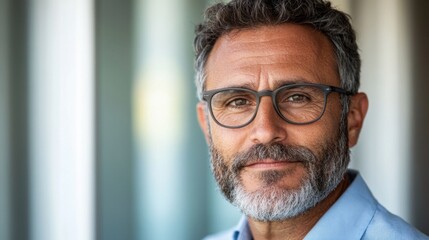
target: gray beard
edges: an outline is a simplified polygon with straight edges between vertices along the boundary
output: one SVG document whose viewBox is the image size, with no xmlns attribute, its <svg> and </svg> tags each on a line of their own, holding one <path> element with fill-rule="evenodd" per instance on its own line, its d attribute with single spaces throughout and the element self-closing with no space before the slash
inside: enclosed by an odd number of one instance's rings
<svg viewBox="0 0 429 240">
<path fill-rule="evenodd" d="M 304 213 L 311 208 L 324 199 L 336 188 L 343 178 L 350 160 L 350 155 L 348 147 L 347 128 L 344 118 L 336 138 L 327 141 L 323 145 L 320 152 L 319 157 L 308 148 L 301 146 L 283 145 L 279 144 L 265 145 L 256 145 L 247 151 L 233 155 L 232 164 L 228 166 L 222 154 L 210 143 L 211 161 L 212 170 L 219 187 L 224 196 L 235 206 L 239 208 L 244 214 L 258 221 L 266 222 L 269 221 L 280 221 L 292 218 Z M 306 175 L 300 180 L 300 186 L 296 189 L 282 188 L 275 184 L 291 172 L 289 171 L 282 171 L 272 170 L 261 172 L 255 176 L 261 182 L 263 186 L 252 192 L 247 192 L 244 188 L 240 176 L 241 169 L 250 162 L 268 158 L 277 161 L 290 161 L 302 163 L 306 171 Z"/>
</svg>

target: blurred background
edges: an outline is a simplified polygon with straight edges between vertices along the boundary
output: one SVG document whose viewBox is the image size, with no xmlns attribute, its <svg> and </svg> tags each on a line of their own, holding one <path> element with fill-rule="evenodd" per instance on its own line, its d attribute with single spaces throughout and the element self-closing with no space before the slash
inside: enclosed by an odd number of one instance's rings
<svg viewBox="0 0 429 240">
<path fill-rule="evenodd" d="M 37 240 L 88 239 L 200 239 L 207 234 L 235 226 L 240 216 L 239 211 L 229 205 L 218 192 L 211 175 L 206 144 L 197 124 L 195 110 L 196 98 L 193 74 L 193 28 L 202 18 L 202 13 L 210 0 L 0 0 L 0 240 L 31 239 Z M 429 72 L 429 0 L 334 0 L 334 5 L 350 14 L 357 33 L 363 61 L 361 90 L 369 95 L 370 107 L 359 144 L 353 151 L 352 167 L 360 170 L 378 200 L 390 210 L 429 234 Z"/>
</svg>

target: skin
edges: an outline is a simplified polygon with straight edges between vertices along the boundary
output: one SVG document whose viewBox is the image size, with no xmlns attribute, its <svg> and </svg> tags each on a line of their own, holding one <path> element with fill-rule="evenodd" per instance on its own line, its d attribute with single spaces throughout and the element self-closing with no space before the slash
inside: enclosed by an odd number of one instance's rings
<svg viewBox="0 0 429 240">
<path fill-rule="evenodd" d="M 289 24 L 274 26 L 266 26 L 232 32 L 219 38 L 209 56 L 206 66 L 207 79 L 205 89 L 210 90 L 228 87 L 245 87 L 259 91 L 264 90 L 273 90 L 286 83 L 299 82 L 319 83 L 340 87 L 340 81 L 333 49 L 331 43 L 325 35 L 308 26 Z M 255 144 L 266 144 L 279 143 L 305 146 L 320 156 L 320 146 L 330 138 L 334 138 L 339 131 L 341 108 L 339 94 L 334 93 L 329 95 L 326 111 L 320 121 L 307 125 L 295 125 L 289 124 L 280 118 L 273 107 L 271 97 L 262 97 L 256 118 L 247 126 L 237 129 L 230 129 L 219 126 L 206 114 L 205 103 L 201 102 L 197 105 L 198 120 L 207 140 L 216 146 L 229 161 L 234 154 L 248 149 Z M 281 222 L 259 222 L 249 218 L 249 224 L 254 239 L 302 239 L 348 186 L 348 179 L 344 178 L 337 188 L 324 200 L 304 214 Z M 276 170 L 289 172 L 280 181 L 273 183 L 281 187 L 293 189 L 298 188 L 300 181 L 307 173 L 301 163 L 280 163 L 272 164 L 270 159 L 264 159 L 261 163 L 246 167 L 240 172 L 242 183 L 246 191 L 252 191 L 265 186 L 255 176 L 259 171 Z M 368 99 L 364 93 L 358 93 L 352 97 L 348 119 L 348 129 L 349 147 L 353 147 L 357 142 L 368 107 Z"/>
</svg>

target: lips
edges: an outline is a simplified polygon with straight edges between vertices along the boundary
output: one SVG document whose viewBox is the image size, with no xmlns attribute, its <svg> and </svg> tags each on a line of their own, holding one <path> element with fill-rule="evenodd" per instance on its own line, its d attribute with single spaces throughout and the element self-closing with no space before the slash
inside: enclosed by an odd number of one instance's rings
<svg viewBox="0 0 429 240">
<path fill-rule="evenodd" d="M 262 160 L 252 161 L 248 163 L 243 167 L 254 168 L 268 168 L 283 167 L 290 164 L 297 162 L 298 161 L 279 160 L 267 159 Z"/>
</svg>

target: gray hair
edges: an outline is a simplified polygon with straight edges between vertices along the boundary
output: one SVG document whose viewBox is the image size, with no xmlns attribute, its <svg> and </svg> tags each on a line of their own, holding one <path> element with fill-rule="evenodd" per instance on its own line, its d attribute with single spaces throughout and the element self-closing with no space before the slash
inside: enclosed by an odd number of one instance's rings
<svg viewBox="0 0 429 240">
<path fill-rule="evenodd" d="M 353 29 L 350 23 L 348 15 L 332 7 L 330 2 L 323 0 L 233 0 L 228 3 L 218 3 L 208 8 L 205 12 L 205 17 L 203 22 L 196 26 L 195 33 L 194 46 L 196 55 L 195 60 L 197 94 L 201 101 L 206 79 L 205 66 L 210 53 L 217 40 L 222 36 L 234 30 L 254 28 L 259 26 L 276 25 L 287 23 L 310 25 L 328 37 L 333 45 L 336 57 L 338 70 L 341 81 L 341 87 L 353 93 L 357 93 L 359 87 L 361 62 L 356 41 L 356 37 Z"/>
</svg>

